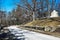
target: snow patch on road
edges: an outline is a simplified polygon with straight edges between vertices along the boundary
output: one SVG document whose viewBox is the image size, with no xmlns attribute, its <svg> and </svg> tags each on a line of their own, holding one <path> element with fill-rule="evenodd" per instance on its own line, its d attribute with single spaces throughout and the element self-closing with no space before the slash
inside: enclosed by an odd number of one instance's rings
<svg viewBox="0 0 60 40">
<path fill-rule="evenodd" d="M 15 35 L 18 35 L 19 33 L 23 33 L 24 37 L 25 35 L 25 40 L 60 40 L 60 38 L 55 37 L 48 35 L 43 34 L 30 31 L 27 30 L 23 30 L 19 28 L 16 27 L 18 26 L 11 26 L 7 28 L 11 31 L 12 31 L 13 34 L 15 31 Z"/>
</svg>

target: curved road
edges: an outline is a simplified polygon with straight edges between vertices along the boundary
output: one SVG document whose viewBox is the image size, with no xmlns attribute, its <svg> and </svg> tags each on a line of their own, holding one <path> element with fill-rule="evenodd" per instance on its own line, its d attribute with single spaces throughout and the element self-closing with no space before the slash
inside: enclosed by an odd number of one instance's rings
<svg viewBox="0 0 60 40">
<path fill-rule="evenodd" d="M 7 28 L 11 31 L 12 34 L 16 35 L 21 35 L 19 34 L 23 35 L 21 34 L 25 35 L 22 37 L 25 37 L 25 40 L 60 40 L 60 38 L 55 37 L 48 35 L 43 34 L 30 31 L 26 30 L 23 30 L 19 28 L 16 27 L 18 26 L 11 26 Z M 20 37 L 21 37 L 22 36 L 20 36 Z"/>
</svg>

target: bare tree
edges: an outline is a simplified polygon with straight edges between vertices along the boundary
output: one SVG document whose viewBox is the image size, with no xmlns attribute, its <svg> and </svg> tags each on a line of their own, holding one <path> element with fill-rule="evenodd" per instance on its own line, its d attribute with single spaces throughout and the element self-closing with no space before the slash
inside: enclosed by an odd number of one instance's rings
<svg viewBox="0 0 60 40">
<path fill-rule="evenodd" d="M 5 13 L 7 12 L 3 11 L 0 11 L 0 24 L 5 24 L 6 22 L 6 14 Z"/>
<path fill-rule="evenodd" d="M 57 7 L 58 12 L 60 13 L 60 2 Z M 59 15 L 60 15 L 60 14 L 59 13 Z"/>
<path fill-rule="evenodd" d="M 33 20 L 35 20 L 35 15 L 37 11 L 37 9 L 41 9 L 36 7 L 39 6 L 36 4 L 38 4 L 37 0 L 31 0 L 31 3 L 28 2 L 28 0 L 21 0 L 21 1 L 24 6 L 19 5 L 22 7 L 32 12 L 33 14 Z"/>
</svg>

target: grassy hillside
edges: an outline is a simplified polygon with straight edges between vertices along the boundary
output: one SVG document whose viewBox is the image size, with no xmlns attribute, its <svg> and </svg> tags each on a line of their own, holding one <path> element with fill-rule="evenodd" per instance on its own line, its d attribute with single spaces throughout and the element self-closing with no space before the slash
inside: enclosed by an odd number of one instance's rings
<svg viewBox="0 0 60 40">
<path fill-rule="evenodd" d="M 55 26 L 60 25 L 60 17 L 56 18 L 52 18 L 46 19 L 37 20 L 30 22 L 24 25 L 27 26 L 37 26 L 35 25 L 39 26 L 43 26 L 41 27 L 48 26 L 52 26 L 57 27 Z"/>
</svg>

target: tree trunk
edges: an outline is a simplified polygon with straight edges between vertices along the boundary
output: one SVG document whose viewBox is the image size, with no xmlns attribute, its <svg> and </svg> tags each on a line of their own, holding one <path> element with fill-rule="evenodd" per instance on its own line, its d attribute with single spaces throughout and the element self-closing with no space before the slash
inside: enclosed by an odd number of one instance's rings
<svg viewBox="0 0 60 40">
<path fill-rule="evenodd" d="M 48 5 L 48 18 L 50 18 L 50 5 Z"/>
<path fill-rule="evenodd" d="M 33 12 L 33 21 L 35 21 L 35 12 Z"/>
</svg>

